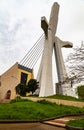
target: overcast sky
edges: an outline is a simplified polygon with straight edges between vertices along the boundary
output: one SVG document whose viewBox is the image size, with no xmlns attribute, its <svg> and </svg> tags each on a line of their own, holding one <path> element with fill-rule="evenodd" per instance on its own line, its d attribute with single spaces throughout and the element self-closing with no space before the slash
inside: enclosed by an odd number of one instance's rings
<svg viewBox="0 0 84 130">
<path fill-rule="evenodd" d="M 46 16 L 46 17 L 49 22 L 49 19 L 51 7 L 52 6 L 54 2 L 58 2 L 60 6 L 59 15 L 58 26 L 56 35 L 62 40 L 68 41 L 72 42 L 74 47 L 76 46 L 80 46 L 82 40 L 83 42 L 84 38 L 84 0 L 39 0 L 0 0 L 0 74 L 4 73 L 7 69 L 11 67 L 14 63 L 21 60 L 34 44 L 36 42 L 43 32 L 40 25 L 40 20 L 42 16 Z M 67 55 L 70 51 L 70 49 L 64 49 L 64 57 L 68 56 Z"/>
</svg>

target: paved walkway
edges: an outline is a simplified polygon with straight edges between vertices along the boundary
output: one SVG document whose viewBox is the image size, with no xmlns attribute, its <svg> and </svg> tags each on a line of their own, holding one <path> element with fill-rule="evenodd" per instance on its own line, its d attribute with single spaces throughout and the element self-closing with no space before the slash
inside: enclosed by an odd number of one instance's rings
<svg viewBox="0 0 84 130">
<path fill-rule="evenodd" d="M 29 97 L 23 97 L 21 98 L 28 99 L 34 101 L 43 100 L 44 99 L 53 103 L 55 103 L 59 105 L 61 104 L 71 106 L 82 107 L 80 108 L 84 107 L 84 102 L 72 101 L 67 100 L 55 99 L 47 98 L 43 98 Z"/>
<path fill-rule="evenodd" d="M 67 130 L 64 128 L 58 127 L 45 124 L 39 123 L 23 123 L 19 124 L 0 124 L 0 130 Z"/>
</svg>

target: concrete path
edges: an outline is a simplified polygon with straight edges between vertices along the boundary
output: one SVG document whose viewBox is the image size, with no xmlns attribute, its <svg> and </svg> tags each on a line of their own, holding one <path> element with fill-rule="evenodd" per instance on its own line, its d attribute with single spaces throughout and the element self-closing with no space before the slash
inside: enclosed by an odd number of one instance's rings
<svg viewBox="0 0 84 130">
<path fill-rule="evenodd" d="M 0 124 L 0 130 L 67 130 L 64 128 L 58 127 L 45 124 L 37 123 L 23 123 L 19 124 Z"/>
<path fill-rule="evenodd" d="M 56 99 L 48 98 L 44 98 L 30 97 L 20 97 L 23 99 L 28 99 L 34 101 L 43 100 L 44 99 L 53 103 L 55 103 L 59 105 L 61 104 L 71 106 L 82 107 L 80 108 L 84 107 L 84 102 L 72 101 L 66 100 Z"/>
</svg>

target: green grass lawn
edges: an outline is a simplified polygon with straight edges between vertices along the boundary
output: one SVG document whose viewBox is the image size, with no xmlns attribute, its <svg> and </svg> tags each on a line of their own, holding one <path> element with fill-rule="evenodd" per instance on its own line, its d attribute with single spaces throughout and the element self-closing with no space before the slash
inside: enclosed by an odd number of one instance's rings
<svg viewBox="0 0 84 130">
<path fill-rule="evenodd" d="M 84 113 L 84 108 L 73 107 L 69 106 L 58 105 L 54 103 L 49 102 L 44 100 L 35 102 L 31 101 L 24 100 L 20 99 L 16 100 L 18 101 L 14 100 L 11 102 L 7 104 L 0 104 L 0 119 L 17 119 L 21 120 L 26 119 L 24 120 L 28 119 L 28 120 L 32 119 L 30 120 L 35 119 L 44 119 L 54 117 L 65 114 L 69 114 Z"/>
<path fill-rule="evenodd" d="M 84 128 L 84 118 L 82 119 L 76 120 L 72 120 L 67 123 L 67 125 L 71 126 Z"/>
</svg>

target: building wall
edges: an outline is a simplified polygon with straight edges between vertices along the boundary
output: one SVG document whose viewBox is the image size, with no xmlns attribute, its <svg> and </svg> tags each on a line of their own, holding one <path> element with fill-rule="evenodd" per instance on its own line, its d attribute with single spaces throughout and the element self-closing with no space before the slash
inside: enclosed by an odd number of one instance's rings
<svg viewBox="0 0 84 130">
<path fill-rule="evenodd" d="M 7 93 L 10 89 L 11 94 L 11 98 L 12 100 L 15 96 L 15 86 L 19 83 L 18 78 L 18 63 L 15 64 L 7 71 L 3 74 L 1 76 L 1 80 L 0 93 L 0 99 L 5 99 L 7 95 Z"/>
<path fill-rule="evenodd" d="M 21 80 L 21 72 L 28 74 L 28 76 L 27 83 L 30 79 L 34 78 L 33 73 L 34 72 L 30 72 L 29 70 L 29 72 L 20 68 L 19 67 L 18 63 L 17 63 L 13 65 L 10 69 L 0 76 L 0 85 L 1 83 L 0 88 L 0 99 L 4 99 L 8 97 L 6 96 L 11 92 L 11 94 L 10 99 L 14 99 L 16 97 L 16 93 L 15 88 L 20 82 Z M 8 94 L 7 93 L 8 91 Z"/>
</svg>

